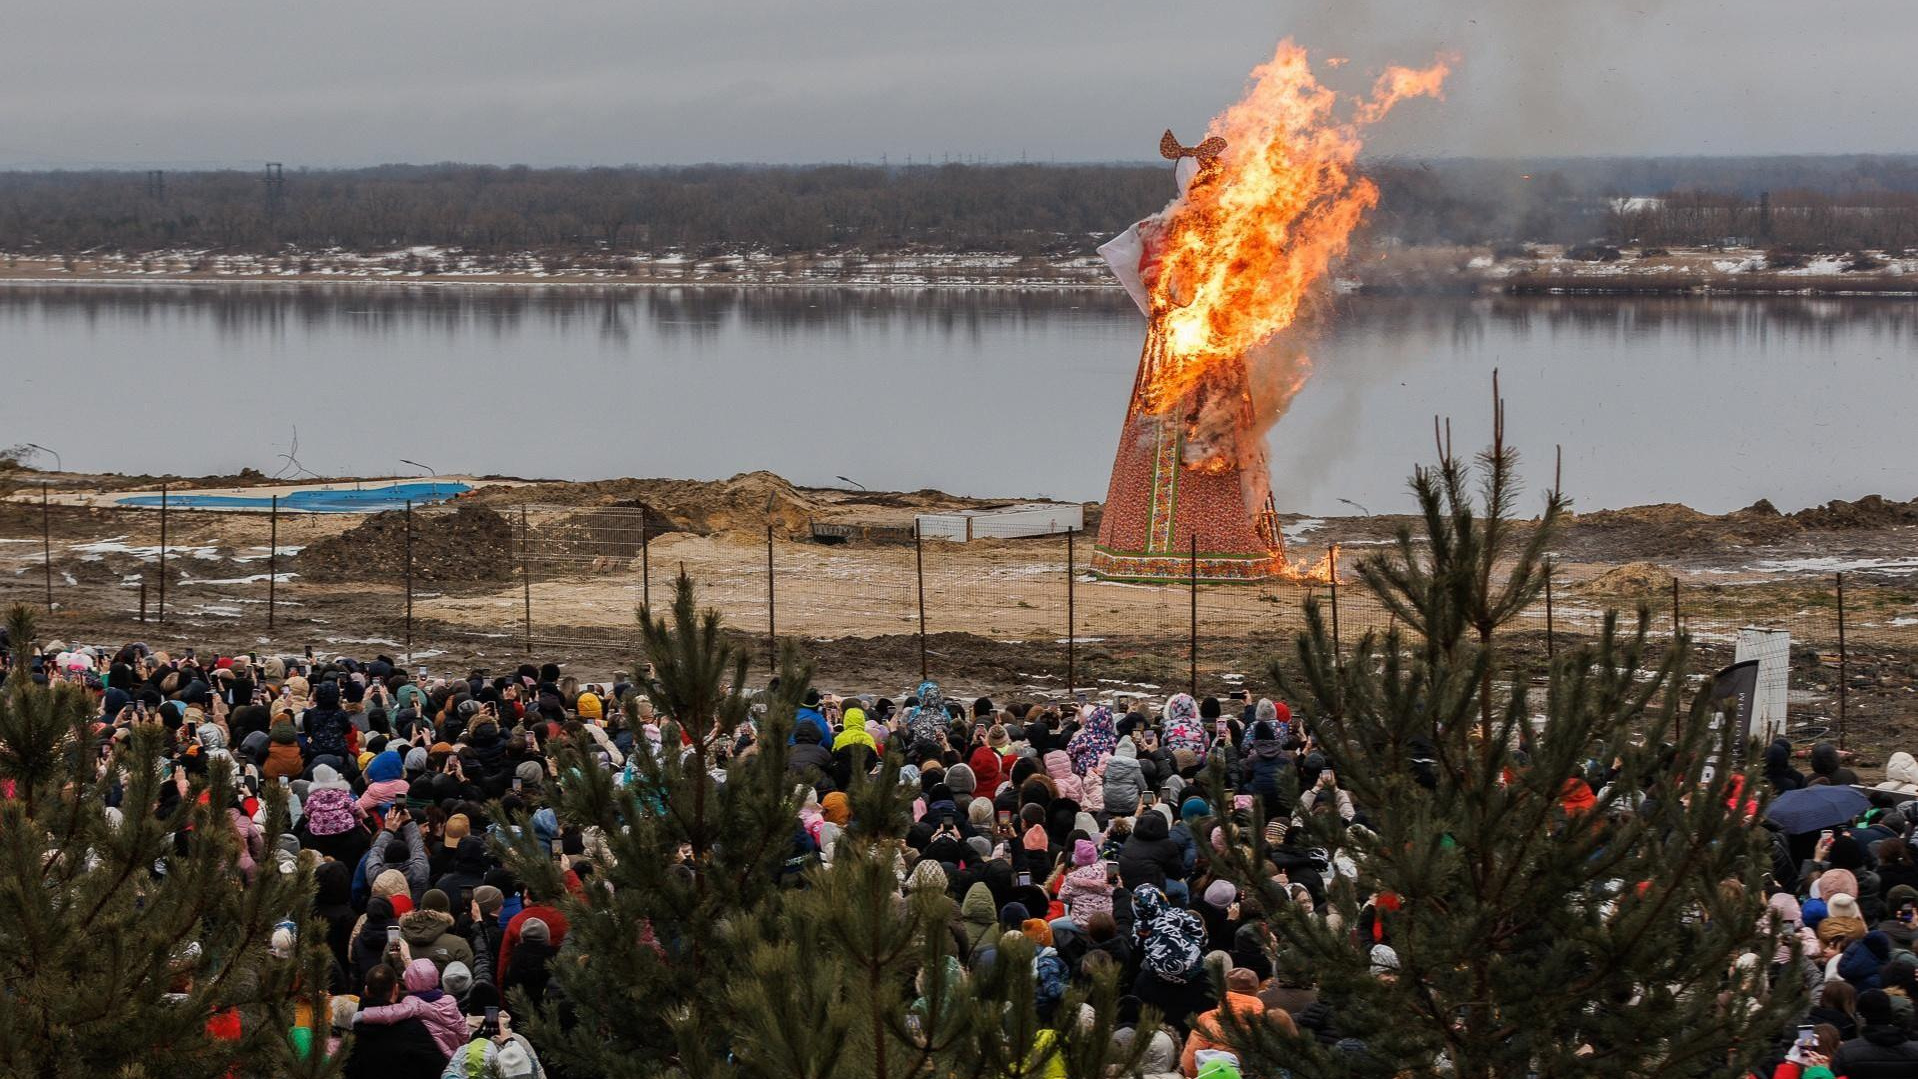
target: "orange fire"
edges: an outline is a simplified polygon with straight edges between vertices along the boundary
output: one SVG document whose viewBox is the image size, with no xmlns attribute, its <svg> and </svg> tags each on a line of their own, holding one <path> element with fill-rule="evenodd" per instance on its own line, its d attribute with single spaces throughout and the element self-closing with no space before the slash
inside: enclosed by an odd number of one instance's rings
<svg viewBox="0 0 1918 1079">
<path fill-rule="evenodd" d="M 1351 233 L 1378 198 L 1376 186 L 1356 173 L 1360 128 L 1383 117 L 1395 103 L 1412 96 L 1437 96 L 1449 68 L 1441 61 L 1424 70 L 1393 67 L 1378 78 L 1369 97 L 1358 99 L 1348 120 L 1334 117 L 1340 97 L 1315 79 L 1305 50 L 1288 40 L 1280 43 L 1272 60 L 1255 69 L 1247 95 L 1211 122 L 1206 135 L 1223 137 L 1228 145 L 1217 162 L 1204 169 L 1161 219 L 1159 271 L 1151 283 L 1153 306 L 1163 319 L 1166 353 L 1143 390 L 1151 410 L 1165 412 L 1224 364 L 1242 361 L 1247 352 L 1293 324 L 1310 289 L 1347 250 Z"/>
<path fill-rule="evenodd" d="M 1335 580 L 1343 583 L 1346 579 L 1339 572 L 1338 562 L 1340 549 L 1337 543 L 1329 546 L 1325 552 L 1317 561 L 1308 563 L 1303 560 L 1294 561 L 1286 567 L 1282 574 L 1286 579 L 1302 582 L 1330 583 Z"/>
</svg>

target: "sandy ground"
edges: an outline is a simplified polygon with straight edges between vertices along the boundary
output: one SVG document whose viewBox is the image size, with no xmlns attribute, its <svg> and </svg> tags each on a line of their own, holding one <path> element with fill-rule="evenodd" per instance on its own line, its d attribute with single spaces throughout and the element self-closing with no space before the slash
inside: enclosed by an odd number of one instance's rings
<svg viewBox="0 0 1918 1079">
<path fill-rule="evenodd" d="M 861 542 L 830 546 L 808 541 L 812 520 L 899 525 L 920 510 L 984 505 L 931 492 L 861 493 L 794 488 L 766 473 L 716 483 L 646 480 L 484 486 L 452 509 L 416 514 L 435 565 L 417 564 L 412 609 L 412 663 L 499 668 L 533 653 L 571 658 L 582 673 L 606 676 L 632 663 L 636 610 L 646 595 L 663 605 L 682 567 L 765 670 L 770 632 L 802 639 L 828 685 L 860 689 L 909 687 L 921 674 L 919 575 L 911 543 Z M 1672 624 L 1672 581 L 1679 583 L 1680 617 L 1703 651 L 1695 670 L 1727 663 L 1741 625 L 1785 626 L 1793 632 L 1792 711 L 1804 730 L 1837 725 L 1842 683 L 1848 732 L 1867 760 L 1918 739 L 1918 504 L 1861 500 L 1782 516 L 1763 506 L 1718 517 L 1668 505 L 1579 516 L 1559 543 L 1549 638 L 1561 650 L 1596 632 L 1607 609 L 1647 606 L 1657 634 Z M 98 505 L 102 493 L 153 488 L 159 478 L 0 472 L 0 492 L 29 493 L 43 481 L 97 503 L 51 505 L 52 633 L 104 643 L 135 639 L 203 647 L 404 651 L 408 621 L 396 530 L 355 514 L 282 514 L 270 585 L 267 522 L 259 513 L 173 512 L 167 525 L 167 623 L 159 623 L 159 513 Z M 1186 587 L 1100 583 L 1083 574 L 1091 543 L 1074 540 L 1069 619 L 1066 539 L 1059 536 L 966 544 L 928 541 L 924 550 L 925 670 L 961 693 L 1171 692 L 1191 680 L 1193 596 Z M 1243 684 L 1270 693 L 1269 661 L 1291 653 L 1307 599 L 1331 600 L 1326 585 L 1275 584 L 1202 587 L 1197 597 L 1199 689 L 1215 693 Z M 1290 518 L 1284 521 L 1295 559 L 1340 543 L 1348 579 L 1339 594 L 1339 632 L 1346 645 L 1392 621 L 1351 577 L 1356 561 L 1385 548 L 1403 518 Z M 38 503 L 0 500 L 0 596 L 43 603 L 48 583 Z M 1549 623 L 1541 602 L 1514 627 L 1514 645 L 1542 673 Z M 1846 570 L 1847 656 L 1839 672 L 1835 571 Z M 773 625 L 768 625 L 766 522 L 772 521 Z M 490 521 L 490 547 L 455 530 Z M 236 487 L 236 477 L 210 477 L 180 485 Z M 269 587 L 276 607 L 273 629 L 265 624 Z M 138 621 L 143 582 L 150 621 Z"/>
</svg>

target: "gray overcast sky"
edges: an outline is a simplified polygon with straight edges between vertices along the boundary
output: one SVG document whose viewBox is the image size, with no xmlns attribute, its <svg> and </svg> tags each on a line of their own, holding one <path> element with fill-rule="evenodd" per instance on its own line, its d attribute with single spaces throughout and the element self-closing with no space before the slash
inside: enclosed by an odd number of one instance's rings
<svg viewBox="0 0 1918 1079">
<path fill-rule="evenodd" d="M 1190 137 L 1239 92 L 1246 72 L 1288 34 L 1321 55 L 1351 55 L 1354 78 L 1390 60 L 1421 65 L 1442 49 L 1461 58 L 1447 101 L 1411 103 L 1370 140 L 1374 151 L 1426 154 L 1918 152 L 1918 126 L 1909 110 L 1918 3 L 1907 0 L 982 0 L 180 0 L 23 0 L 9 5 L 0 34 L 0 167 L 253 165 L 279 159 L 291 167 L 448 160 L 566 164 L 803 161 L 980 155 L 995 159 L 1148 159 L 1163 126 Z"/>
</svg>

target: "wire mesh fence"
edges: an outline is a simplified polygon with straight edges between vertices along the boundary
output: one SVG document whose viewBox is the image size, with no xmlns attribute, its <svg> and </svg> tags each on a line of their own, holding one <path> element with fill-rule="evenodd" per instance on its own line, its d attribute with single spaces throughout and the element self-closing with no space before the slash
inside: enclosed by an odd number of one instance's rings
<svg viewBox="0 0 1918 1079">
<path fill-rule="evenodd" d="M 1077 533 L 969 543 L 915 538 L 907 528 L 827 543 L 773 529 L 694 535 L 641 506 L 497 505 L 487 510 L 444 504 L 360 518 L 321 513 L 186 513 L 165 508 L 88 511 L 99 535 L 78 541 L 67 526 L 56 544 L 43 506 L 41 536 L 11 536 L 0 552 L 11 559 L 10 598 L 75 608 L 84 595 L 102 615 L 164 633 L 246 644 L 395 649 L 414 659 L 448 653 L 505 657 L 564 654 L 629 658 L 638 650 L 637 610 L 670 600 L 673 580 L 683 571 L 699 585 L 699 600 L 764 658 L 778 636 L 825 642 L 897 640 L 906 666 L 936 677 L 988 645 L 1007 670 L 1060 690 L 1130 687 L 1146 693 L 1260 681 L 1270 657 L 1289 653 L 1310 601 L 1320 603 L 1343 651 L 1395 627 L 1391 611 L 1355 581 L 1349 556 L 1342 585 L 1311 581 L 1134 583 L 1098 580 L 1089 571 L 1091 540 Z M 1790 712 L 1804 727 L 1869 732 L 1911 712 L 1918 679 L 1918 598 L 1897 575 L 1811 573 L 1755 584 L 1720 585 L 1663 578 L 1622 594 L 1555 570 L 1551 589 L 1507 628 L 1514 652 L 1541 678 L 1552 654 L 1595 639 L 1612 609 L 1629 625 L 1642 605 L 1654 638 L 1690 635 L 1698 672 L 1731 662 L 1741 629 L 1758 626 L 1790 632 Z"/>
</svg>

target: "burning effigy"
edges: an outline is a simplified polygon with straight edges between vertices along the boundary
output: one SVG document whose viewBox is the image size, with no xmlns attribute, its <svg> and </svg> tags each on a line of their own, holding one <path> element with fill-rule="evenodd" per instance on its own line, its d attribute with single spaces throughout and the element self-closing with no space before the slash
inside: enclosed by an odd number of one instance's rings
<svg viewBox="0 0 1918 1079">
<path fill-rule="evenodd" d="M 1409 96 L 1437 96 L 1448 68 L 1442 62 L 1425 69 L 1388 68 L 1365 97 L 1345 100 L 1314 77 L 1304 49 L 1284 40 L 1271 60 L 1252 71 L 1246 96 L 1212 121 L 1203 140 L 1188 148 L 1167 130 L 1159 151 L 1174 162 L 1179 192 L 1165 208 L 1099 248 L 1147 320 L 1145 340 L 1115 459 L 1091 571 L 1118 580 L 1330 578 L 1332 553 L 1311 565 L 1289 561 L 1277 518 L 1265 451 L 1265 433 L 1282 415 L 1311 370 L 1303 348 L 1284 339 L 1378 197 L 1377 188 L 1356 170 L 1361 130 Z"/>
</svg>

